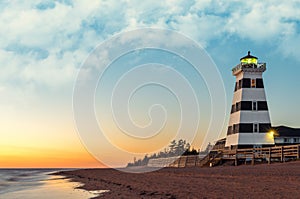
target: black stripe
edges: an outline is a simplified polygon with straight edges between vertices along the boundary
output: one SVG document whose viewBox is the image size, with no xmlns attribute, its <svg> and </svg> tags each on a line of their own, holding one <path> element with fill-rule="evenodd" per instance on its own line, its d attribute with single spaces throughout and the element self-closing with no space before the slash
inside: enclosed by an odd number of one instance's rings
<svg viewBox="0 0 300 199">
<path fill-rule="evenodd" d="M 249 78 L 244 78 L 235 83 L 235 87 L 234 91 L 236 91 L 242 88 L 252 88 L 251 83 L 251 79 Z M 264 86 L 263 79 L 261 78 L 256 78 L 255 81 L 255 88 L 264 88 Z"/>
<path fill-rule="evenodd" d="M 255 109 L 253 106 L 254 101 L 239 101 L 241 102 L 236 102 L 238 103 L 232 105 L 231 110 L 231 114 L 239 111 L 263 111 L 267 111 L 268 110 L 268 106 L 266 101 L 257 101 L 256 104 L 257 102 L 256 106 L 256 110 Z"/>
<path fill-rule="evenodd" d="M 227 135 L 229 135 L 239 133 L 250 133 L 254 132 L 254 123 L 240 123 L 229 126 L 228 125 Z M 258 125 L 258 129 L 256 130 L 260 133 L 264 133 L 268 132 L 271 128 L 271 124 L 269 123 L 257 123 Z"/>
</svg>

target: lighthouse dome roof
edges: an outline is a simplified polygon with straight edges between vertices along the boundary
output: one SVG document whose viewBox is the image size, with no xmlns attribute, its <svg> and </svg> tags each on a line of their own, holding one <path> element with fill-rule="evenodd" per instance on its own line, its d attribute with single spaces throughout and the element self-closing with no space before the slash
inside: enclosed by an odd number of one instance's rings
<svg viewBox="0 0 300 199">
<path fill-rule="evenodd" d="M 241 62 L 243 59 L 251 58 L 258 59 L 257 57 L 251 55 L 250 52 L 250 51 L 247 52 L 249 53 L 245 56 L 241 58 L 240 59 Z"/>
</svg>

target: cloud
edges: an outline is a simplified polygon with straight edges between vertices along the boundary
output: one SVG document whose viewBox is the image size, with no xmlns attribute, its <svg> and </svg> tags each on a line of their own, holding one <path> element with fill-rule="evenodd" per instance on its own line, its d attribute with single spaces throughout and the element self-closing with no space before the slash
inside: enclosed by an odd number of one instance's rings
<svg viewBox="0 0 300 199">
<path fill-rule="evenodd" d="M 232 34 L 236 34 L 242 38 L 249 38 L 255 41 L 262 42 L 260 41 L 278 39 L 278 37 L 284 37 L 294 32 L 294 24 L 284 20 L 290 17 L 291 18 L 295 17 L 290 15 L 286 12 L 297 12 L 292 4 L 289 5 L 285 3 L 275 4 L 270 4 L 270 2 L 266 1 L 262 2 L 259 2 L 252 5 L 252 2 L 248 2 L 244 4 L 244 8 L 240 9 L 232 13 L 228 19 L 226 30 Z"/>
<path fill-rule="evenodd" d="M 111 1 L 93 1 L 88 3 L 78 0 L 61 0 L 59 1 L 29 1 L 23 2 L 7 1 L 1 3 L 0 40 L 0 63 L 4 72 L 0 81 L 14 80 L 28 82 L 28 80 L 52 87 L 56 84 L 58 89 L 64 84 L 70 84 L 75 78 L 76 71 L 90 51 L 98 44 L 116 33 L 137 28 L 146 27 L 168 28 L 182 32 L 206 47 L 210 46 L 212 41 L 218 39 L 229 39 L 233 38 L 248 39 L 258 43 L 265 42 L 273 43 L 278 52 L 282 52 L 288 57 L 299 59 L 295 52 L 297 47 L 295 42 L 299 37 L 299 27 L 300 15 L 297 14 L 300 6 L 298 1 L 290 1 L 286 2 L 276 1 L 214 1 L 208 0 L 187 2 L 183 0 L 174 0 L 165 2 L 155 1 L 139 1 L 135 0 Z M 56 81 L 50 81 L 53 77 Z"/>
<path fill-rule="evenodd" d="M 45 1 L 38 3 L 36 6 L 36 8 L 42 10 L 51 9 L 55 8 L 55 2 L 51 1 Z"/>
</svg>

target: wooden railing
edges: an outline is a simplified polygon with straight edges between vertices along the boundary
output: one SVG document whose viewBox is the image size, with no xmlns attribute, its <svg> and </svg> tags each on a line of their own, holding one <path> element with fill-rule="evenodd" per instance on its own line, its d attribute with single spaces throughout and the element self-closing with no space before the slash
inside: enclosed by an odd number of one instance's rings
<svg viewBox="0 0 300 199">
<path fill-rule="evenodd" d="M 251 164 L 255 164 L 255 162 L 265 162 L 269 164 L 272 162 L 284 162 L 291 159 L 300 159 L 300 144 L 298 145 L 279 146 L 264 148 L 253 148 L 230 150 L 218 150 L 212 151 L 204 157 L 200 157 L 199 155 L 186 156 L 154 159 L 150 161 L 148 166 L 161 167 L 192 167 L 196 166 L 200 167 L 209 166 L 215 166 L 221 162 L 232 161 L 236 166 L 240 163 L 244 163 L 251 162 Z"/>
<path fill-rule="evenodd" d="M 251 164 L 253 164 L 257 161 L 261 162 L 265 161 L 269 163 L 276 161 L 285 162 L 286 160 L 295 159 L 299 159 L 300 157 L 300 145 L 289 145 L 287 146 L 279 146 L 264 148 L 252 148 L 244 149 L 228 150 L 224 150 L 222 159 L 226 161 L 227 160 L 235 160 L 235 165 L 237 165 L 239 161 L 240 162 L 244 161 L 246 163 L 251 160 Z"/>
</svg>

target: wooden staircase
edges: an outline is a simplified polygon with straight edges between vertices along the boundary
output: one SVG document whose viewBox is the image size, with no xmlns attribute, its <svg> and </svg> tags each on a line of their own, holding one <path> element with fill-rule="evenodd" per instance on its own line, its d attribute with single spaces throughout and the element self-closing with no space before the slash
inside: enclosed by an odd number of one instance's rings
<svg viewBox="0 0 300 199">
<path fill-rule="evenodd" d="M 222 151 L 211 151 L 210 153 L 206 155 L 203 159 L 199 160 L 199 163 L 198 161 L 197 166 L 201 167 L 205 167 L 217 165 L 221 162 L 222 158 Z"/>
</svg>

